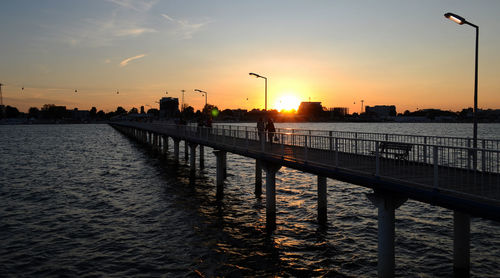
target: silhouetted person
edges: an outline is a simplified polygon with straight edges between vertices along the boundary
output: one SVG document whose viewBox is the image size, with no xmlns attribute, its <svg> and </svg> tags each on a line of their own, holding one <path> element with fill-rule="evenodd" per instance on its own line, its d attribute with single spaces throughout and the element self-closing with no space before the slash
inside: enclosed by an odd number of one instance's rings
<svg viewBox="0 0 500 278">
<path fill-rule="evenodd" d="M 257 128 L 259 140 L 263 140 L 263 136 L 265 129 L 265 124 L 262 118 L 263 117 L 260 117 L 257 123 Z"/>
<path fill-rule="evenodd" d="M 206 120 L 206 125 L 208 128 L 212 128 L 212 121 L 213 123 L 212 117 L 208 117 L 207 122 Z"/>
<path fill-rule="evenodd" d="M 268 138 L 269 142 L 273 143 L 274 134 L 276 130 L 273 122 L 271 118 L 269 118 L 267 123 L 266 128 L 265 128 L 268 134 Z"/>
</svg>

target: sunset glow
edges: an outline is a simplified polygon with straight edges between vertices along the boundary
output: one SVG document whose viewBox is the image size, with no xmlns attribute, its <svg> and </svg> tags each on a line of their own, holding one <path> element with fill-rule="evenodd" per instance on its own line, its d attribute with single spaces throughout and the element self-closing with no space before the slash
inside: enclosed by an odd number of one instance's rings
<svg viewBox="0 0 500 278">
<path fill-rule="evenodd" d="M 300 100 L 296 97 L 292 95 L 284 95 L 277 100 L 274 106 L 275 109 L 279 111 L 290 112 L 293 110 L 297 111 L 298 108 L 300 104 Z"/>
<path fill-rule="evenodd" d="M 444 11 L 455 11 L 482 27 L 480 49 L 478 103 L 479 109 L 500 108 L 498 73 L 500 41 L 497 35 L 500 25 L 496 11 L 500 10 L 500 1 L 485 1 L 480 5 L 463 0 L 449 2 L 429 1 L 425 3 L 389 1 L 322 1 L 311 3 L 307 1 L 259 1 L 235 3 L 225 0 L 219 5 L 197 0 L 188 3 L 184 1 L 130 0 L 76 1 L 71 5 L 61 0 L 33 2 L 38 4 L 24 5 L 17 1 L 7 1 L 0 12 L 0 24 L 11 27 L 1 29 L 2 41 L 0 56 L 3 65 L 0 69 L 3 103 L 27 112 L 29 108 L 52 104 L 87 110 L 95 106 L 98 110 L 115 111 L 118 105 L 128 110 L 142 106 L 159 108 L 157 102 L 168 91 L 168 97 L 183 99 L 182 90 L 186 91 L 184 102 L 196 110 L 204 108 L 205 98 L 192 90 L 199 87 L 209 92 L 208 102 L 220 109 L 265 109 L 266 79 L 268 108 L 283 110 L 297 109 L 300 101 L 320 102 L 325 108 L 344 107 L 353 112 L 360 112 L 362 99 L 365 105 L 396 105 L 398 113 L 419 108 L 433 108 L 456 111 L 473 106 L 474 66 L 474 31 L 469 28 L 460 28 L 442 16 Z M 449 19 L 462 23 L 460 18 L 451 13 Z M 255 73 L 267 79 L 257 78 L 248 74 Z"/>
</svg>

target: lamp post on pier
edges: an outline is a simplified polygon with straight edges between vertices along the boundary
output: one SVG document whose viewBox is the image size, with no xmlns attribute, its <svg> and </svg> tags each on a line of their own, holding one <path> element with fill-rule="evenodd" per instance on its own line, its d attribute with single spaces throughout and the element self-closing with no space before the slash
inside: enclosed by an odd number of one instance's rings
<svg viewBox="0 0 500 278">
<path fill-rule="evenodd" d="M 473 170 L 477 170 L 477 131 L 478 127 L 477 118 L 478 111 L 477 110 L 478 88 L 478 49 L 479 31 L 479 27 L 476 25 L 467 21 L 466 19 L 458 15 L 451 13 L 445 13 L 444 16 L 460 25 L 466 24 L 471 26 L 475 28 L 476 32 L 475 51 L 475 72 L 474 95 L 474 99 L 473 122 Z"/>
<path fill-rule="evenodd" d="M 249 73 L 249 75 L 254 76 L 257 78 L 263 78 L 265 81 L 265 111 L 267 111 L 267 78 L 258 74 L 254 73 L 250 72 L 252 73 Z"/>
<path fill-rule="evenodd" d="M 207 107 L 207 97 L 208 93 L 205 91 L 197 89 L 196 89 L 193 91 L 199 92 L 203 94 L 205 94 L 205 107 Z"/>
<path fill-rule="evenodd" d="M 454 254 L 453 258 L 454 264 L 454 273 L 455 277 L 470 277 L 470 215 L 464 212 L 455 210 L 453 215 L 454 223 Z M 478 89 L 477 91 L 478 81 L 478 50 L 479 28 L 478 26 L 469 22 L 464 18 L 458 15 L 451 13 L 446 13 L 444 16 L 460 25 L 466 24 L 476 28 L 475 55 L 475 72 L 474 95 L 473 127 L 473 171 L 477 170 L 477 105 Z"/>
</svg>

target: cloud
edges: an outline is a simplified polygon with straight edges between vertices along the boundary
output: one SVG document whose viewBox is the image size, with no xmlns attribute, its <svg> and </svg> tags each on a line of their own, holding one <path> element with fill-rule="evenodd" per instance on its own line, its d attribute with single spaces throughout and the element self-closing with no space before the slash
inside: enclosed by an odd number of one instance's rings
<svg viewBox="0 0 500 278">
<path fill-rule="evenodd" d="M 143 25 L 135 20 L 130 18 L 120 18 L 114 12 L 110 17 L 105 19 L 87 18 L 76 21 L 64 26 L 44 26 L 45 28 L 53 31 L 53 37 L 46 36 L 41 40 L 56 41 L 61 41 L 75 47 L 96 47 L 109 46 L 114 44 L 116 40 L 120 40 L 138 37 L 147 34 L 159 32 L 157 30 Z"/>
<path fill-rule="evenodd" d="M 141 54 L 139 55 L 138 55 L 125 59 L 124 60 L 120 62 L 120 66 L 123 67 L 127 66 L 128 63 L 134 60 L 142 58 L 146 56 L 146 54 Z"/>
<path fill-rule="evenodd" d="M 149 1 L 141 0 L 143 1 L 137 0 L 107 0 L 107 1 L 115 4 L 121 7 L 128 9 L 134 10 L 139 12 L 143 12 L 148 11 L 159 1 L 155 0 L 151 0 Z"/>
<path fill-rule="evenodd" d="M 161 14 L 161 16 L 168 20 L 172 22 L 175 22 L 175 20 L 171 17 L 165 14 Z"/>
<path fill-rule="evenodd" d="M 120 36 L 118 37 L 127 36 L 138 36 L 147 33 L 151 33 L 158 32 L 154 29 L 148 28 L 132 28 L 128 29 L 117 30 L 114 36 Z"/>
<path fill-rule="evenodd" d="M 176 29 L 174 32 L 181 36 L 182 39 L 191 39 L 194 33 L 195 33 L 202 29 L 203 27 L 212 22 L 213 21 L 207 20 L 205 22 L 197 23 L 192 23 L 187 20 L 182 20 L 176 19 L 166 14 L 161 14 L 161 16 L 170 22 L 174 23 L 176 25 Z"/>
</svg>

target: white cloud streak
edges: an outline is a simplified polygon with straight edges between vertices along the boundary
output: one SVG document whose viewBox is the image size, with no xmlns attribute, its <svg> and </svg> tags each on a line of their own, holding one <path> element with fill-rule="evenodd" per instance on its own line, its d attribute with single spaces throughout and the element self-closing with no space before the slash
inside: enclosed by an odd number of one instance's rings
<svg viewBox="0 0 500 278">
<path fill-rule="evenodd" d="M 149 1 L 141 0 L 143 1 L 137 0 L 107 0 L 107 1 L 115 4 L 123 8 L 124 8 L 140 12 L 145 12 L 150 10 L 158 1 L 156 0 Z"/>
<path fill-rule="evenodd" d="M 118 30 L 115 32 L 115 36 L 121 37 L 124 36 L 138 36 L 147 33 L 153 33 L 158 32 L 154 29 L 148 28 L 129 28 L 131 29 L 126 29 Z"/>
<path fill-rule="evenodd" d="M 175 24 L 177 29 L 175 32 L 179 35 L 180 35 L 182 39 L 191 39 L 194 33 L 198 32 L 199 31 L 205 26 L 210 23 L 211 23 L 211 21 L 207 21 L 200 23 L 192 23 L 187 20 L 184 20 L 176 19 L 166 14 L 161 14 L 161 16 L 170 22 L 174 23 Z"/>
<path fill-rule="evenodd" d="M 103 20 L 91 18 L 87 18 L 74 23 L 70 26 L 53 26 L 55 27 L 48 26 L 47 28 L 53 29 L 58 37 L 57 39 L 62 41 L 72 46 L 95 47 L 99 47 L 112 45 L 117 39 L 135 38 L 147 34 L 159 32 L 156 29 L 140 26 L 140 24 L 131 20 L 119 19 L 114 12 L 110 18 Z"/>
<path fill-rule="evenodd" d="M 128 63 L 134 60 L 136 60 L 142 58 L 146 56 L 146 54 L 141 54 L 139 55 L 138 55 L 125 59 L 122 61 L 121 61 L 119 65 L 122 67 L 124 67 L 128 65 Z"/>
</svg>

